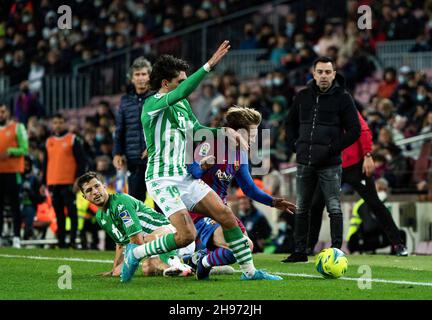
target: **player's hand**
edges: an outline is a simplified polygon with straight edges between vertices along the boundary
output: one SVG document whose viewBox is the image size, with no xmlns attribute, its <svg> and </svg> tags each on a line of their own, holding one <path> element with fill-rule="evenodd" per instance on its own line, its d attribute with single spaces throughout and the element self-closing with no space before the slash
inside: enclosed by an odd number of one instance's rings
<svg viewBox="0 0 432 320">
<path fill-rule="evenodd" d="M 274 207 L 279 210 L 285 211 L 289 213 L 293 214 L 296 209 L 297 209 L 296 205 L 290 202 L 283 198 L 273 198 L 273 207 Z"/>
<path fill-rule="evenodd" d="M 375 165 L 373 160 L 372 157 L 365 157 L 363 162 L 363 166 L 362 171 L 368 177 L 370 177 L 373 173 L 375 169 Z"/>
<path fill-rule="evenodd" d="M 238 146 L 236 145 L 240 145 L 241 149 L 244 150 L 249 150 L 249 145 L 248 143 L 238 132 L 231 128 L 225 127 L 225 134 L 228 138 L 232 144 L 230 145 Z"/>
<path fill-rule="evenodd" d="M 123 156 L 119 155 L 115 155 L 113 159 L 113 163 L 114 167 L 118 170 L 123 170 L 125 165 L 125 162 Z"/>
<path fill-rule="evenodd" d="M 225 40 L 219 47 L 215 53 L 213 55 L 207 62 L 211 68 L 214 68 L 221 59 L 226 55 L 230 48 L 229 41 L 227 40 Z"/>
<path fill-rule="evenodd" d="M 147 150 L 146 148 L 142 153 L 141 158 L 143 161 L 146 157 L 147 158 L 148 155 Z"/>
<path fill-rule="evenodd" d="M 208 170 L 214 166 L 216 162 L 216 158 L 214 155 L 210 155 L 201 159 L 200 164 L 201 169 L 204 170 Z"/>
<path fill-rule="evenodd" d="M 103 272 L 98 274 L 100 276 L 104 277 L 108 277 L 113 276 L 113 272 L 111 271 L 107 272 Z"/>
</svg>

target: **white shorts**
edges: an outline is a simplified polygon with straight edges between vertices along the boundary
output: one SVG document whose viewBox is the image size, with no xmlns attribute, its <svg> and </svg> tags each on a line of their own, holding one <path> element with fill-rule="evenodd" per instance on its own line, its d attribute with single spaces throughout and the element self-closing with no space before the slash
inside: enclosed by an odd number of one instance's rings
<svg viewBox="0 0 432 320">
<path fill-rule="evenodd" d="M 194 206 L 204 198 L 212 190 L 202 179 L 195 179 L 190 175 L 182 176 L 168 177 L 151 180 L 146 182 L 147 190 L 152 198 L 157 204 L 167 218 L 178 211 L 185 209 L 189 211 L 193 211 Z"/>
</svg>

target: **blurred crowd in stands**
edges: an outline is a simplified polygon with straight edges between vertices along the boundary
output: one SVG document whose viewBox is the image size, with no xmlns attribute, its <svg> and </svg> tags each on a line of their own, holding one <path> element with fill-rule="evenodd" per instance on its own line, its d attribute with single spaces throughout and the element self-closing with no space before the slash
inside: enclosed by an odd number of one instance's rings
<svg viewBox="0 0 432 320">
<path fill-rule="evenodd" d="M 432 86 L 426 72 L 412 70 L 410 66 L 380 70 L 375 54 L 377 43 L 382 41 L 416 39 L 412 52 L 428 51 L 432 49 L 432 0 L 411 0 L 356 1 L 348 0 L 346 4 L 347 11 L 329 20 L 321 16 L 318 8 L 310 7 L 300 14 L 295 10 L 280 18 L 278 30 L 272 23 L 256 24 L 252 21 L 245 24 L 238 49 L 267 49 L 267 53 L 259 59 L 273 61 L 277 67 L 273 71 L 245 81 L 229 70 L 209 76 L 191 98 L 192 107 L 203 125 L 222 126 L 225 111 L 232 105 L 243 105 L 255 108 L 263 114 L 262 128 L 271 128 L 271 171 L 264 179 L 264 188 L 276 195 L 283 193 L 284 179 L 277 170 L 289 167 L 294 155 L 289 152 L 286 142 L 285 120 L 296 92 L 311 79 L 310 70 L 312 60 L 321 55 L 332 57 L 336 61 L 338 72 L 345 77 L 347 88 L 353 92 L 366 79 L 380 77 L 377 87 L 366 103 L 357 102 L 358 107 L 373 133 L 374 145 L 373 156 L 377 167 L 375 178 L 386 177 L 393 192 L 416 192 L 432 194 L 432 144 L 429 140 L 397 146 L 399 140 L 432 131 Z M 47 74 L 70 73 L 74 65 L 117 50 L 145 45 L 149 40 L 201 22 L 220 17 L 261 2 L 234 0 L 199 0 L 177 1 L 164 0 L 126 1 L 114 0 L 70 1 L 73 13 L 73 30 L 58 30 L 56 9 L 64 1 L 44 0 L 15 1 L 1 1 L 4 9 L 0 11 L 0 75 L 9 76 L 11 85 L 20 85 L 20 94 L 15 106 L 9 106 L 15 118 L 26 125 L 29 138 L 29 159 L 34 176 L 40 177 L 44 146 L 50 131 L 48 115 L 38 95 L 42 77 Z M 86 108 L 91 112 L 78 122 L 69 121 L 69 130 L 81 137 L 90 168 L 103 174 L 114 190 L 118 181 L 112 162 L 113 135 L 115 130 L 115 116 L 118 106 L 112 99 L 101 99 Z M 359 2 L 371 5 L 374 16 L 372 30 L 358 30 L 357 23 Z"/>
</svg>

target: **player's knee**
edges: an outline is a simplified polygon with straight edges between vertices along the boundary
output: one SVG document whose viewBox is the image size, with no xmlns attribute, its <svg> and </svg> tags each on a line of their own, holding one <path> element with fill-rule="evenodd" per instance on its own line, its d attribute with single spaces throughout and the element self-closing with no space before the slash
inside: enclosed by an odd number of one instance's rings
<svg viewBox="0 0 432 320">
<path fill-rule="evenodd" d="M 186 229 L 180 232 L 178 230 L 177 237 L 178 241 L 176 241 L 177 245 L 180 247 L 184 247 L 188 245 L 194 241 L 197 235 L 195 228 L 186 228 Z"/>
<path fill-rule="evenodd" d="M 217 218 L 217 222 L 219 222 L 222 226 L 229 227 L 235 227 L 237 224 L 234 213 L 232 211 L 229 207 L 225 206 L 220 211 L 220 213 Z"/>
</svg>

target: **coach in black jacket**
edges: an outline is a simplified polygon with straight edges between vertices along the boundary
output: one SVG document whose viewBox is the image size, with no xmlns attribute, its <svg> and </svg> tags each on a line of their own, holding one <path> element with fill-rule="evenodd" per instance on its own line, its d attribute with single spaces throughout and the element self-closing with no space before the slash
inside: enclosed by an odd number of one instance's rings
<svg viewBox="0 0 432 320">
<path fill-rule="evenodd" d="M 140 118 L 143 104 L 145 99 L 152 94 L 148 90 L 149 77 L 151 70 L 151 64 L 143 56 L 135 59 L 129 71 L 128 76 L 133 86 L 132 92 L 122 96 L 120 106 L 116 118 L 116 129 L 114 139 L 113 158 L 113 164 L 117 170 L 124 170 L 126 163 L 130 175 L 128 179 L 129 194 L 138 199 L 144 201 L 146 196 L 145 172 L 147 161 L 147 154 L 142 125 Z"/>
<path fill-rule="evenodd" d="M 320 57 L 313 64 L 313 80 L 308 83 L 307 87 L 298 93 L 288 116 L 288 142 L 291 148 L 296 152 L 297 165 L 297 211 L 295 217 L 295 252 L 283 262 L 307 261 L 306 248 L 306 240 L 308 229 L 309 210 L 316 185 L 319 183 L 325 197 L 327 209 L 329 213 L 332 243 L 332 247 L 340 248 L 342 244 L 343 230 L 343 223 L 340 199 L 342 150 L 354 143 L 360 137 L 360 125 L 355 104 L 350 94 L 345 90 L 343 77 L 336 74 L 334 62 L 330 58 Z"/>
</svg>

